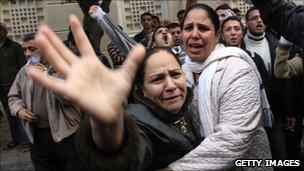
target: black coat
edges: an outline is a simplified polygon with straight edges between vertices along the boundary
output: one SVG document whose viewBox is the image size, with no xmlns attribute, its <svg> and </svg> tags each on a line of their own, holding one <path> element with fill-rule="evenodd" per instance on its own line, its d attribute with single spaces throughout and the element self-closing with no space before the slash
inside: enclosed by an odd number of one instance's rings
<svg viewBox="0 0 304 171">
<path fill-rule="evenodd" d="M 293 86 L 291 80 L 292 79 L 284 79 L 286 80 L 276 78 L 273 71 L 274 71 L 274 61 L 276 56 L 276 52 L 275 50 L 277 46 L 278 42 L 277 38 L 272 34 L 270 33 L 266 33 L 266 38 L 268 42 L 271 60 L 271 72 L 267 72 L 267 71 L 262 58 L 256 53 L 252 54 L 246 50 L 246 47 L 243 41 L 242 47 L 252 58 L 256 65 L 259 72 L 260 73 L 267 96 L 268 101 L 270 105 L 270 107 L 275 117 L 280 117 L 284 118 L 286 116 L 291 116 L 294 114 L 293 93 L 291 93 L 293 90 Z"/>
<path fill-rule="evenodd" d="M 296 44 L 303 49 L 304 47 L 304 5 L 296 5 L 290 1 L 287 2 L 282 0 L 252 0 L 254 6 L 258 8 L 260 12 L 264 22 L 272 29 L 284 37 L 288 40 Z M 302 106 L 304 106 L 304 90 L 302 96 Z M 301 55 L 302 61 L 304 61 L 304 56 L 303 54 Z M 304 84 L 304 77 L 302 77 L 302 84 Z M 304 62 L 302 63 L 304 69 Z M 302 107 L 302 111 L 303 109 L 304 107 Z"/>
<path fill-rule="evenodd" d="M 276 55 L 276 50 L 275 50 L 278 44 L 278 39 L 274 35 L 274 34 L 268 32 L 267 34 L 266 32 L 266 39 L 268 40 L 270 53 L 271 57 L 272 72 L 269 74 L 270 78 L 270 81 L 268 86 L 268 90 L 266 89 L 267 96 L 271 109 L 275 116 L 279 116 L 283 118 L 287 116 L 293 116 L 294 114 L 295 107 L 293 99 L 294 99 L 293 90 L 293 86 L 292 79 L 280 79 L 276 78 L 273 71 L 274 71 L 274 62 Z"/>
<path fill-rule="evenodd" d="M 295 76 L 290 79 L 292 79 L 293 87 L 294 87 L 293 90 L 294 99 L 295 113 L 298 114 L 294 117 L 301 118 L 302 118 L 304 114 L 304 77 L 303 73 L 300 73 Z M 291 52 L 289 58 L 290 59 L 294 58 L 297 53 L 303 60 L 304 58 L 304 49 L 301 48 L 295 44 L 294 44 Z M 303 66 L 304 69 L 304 62 L 302 62 Z"/>
<path fill-rule="evenodd" d="M 101 151 L 95 146 L 92 137 L 88 118 L 80 127 L 76 135 L 76 147 L 81 159 L 88 170 L 153 170 L 167 167 L 170 163 L 182 157 L 196 147 L 199 142 L 191 130 L 192 128 L 187 117 L 188 107 L 192 99 L 192 94 L 189 89 L 191 95 L 188 95 L 184 106 L 179 114 L 181 116 L 183 115 L 187 123 L 188 131 L 184 133 L 178 128 L 180 127 L 164 116 L 169 116 L 167 112 L 154 104 L 149 100 L 138 94 L 135 95 L 135 100 L 141 103 L 136 104 L 132 104 L 128 107 L 124 116 L 124 128 L 125 126 L 124 141 L 122 147 L 115 151 Z"/>
<path fill-rule="evenodd" d="M 299 5 L 299 6 L 295 5 L 292 1 L 286 2 L 282 0 L 252 0 L 253 4 L 258 8 L 264 21 L 267 26 L 273 29 L 288 40 L 292 41 L 298 45 L 302 48 L 304 48 L 304 6 Z"/>
<path fill-rule="evenodd" d="M 4 43 L 2 47 L 0 47 L 0 86 L 11 86 L 15 79 L 15 77 L 20 69 L 26 64 L 26 60 L 25 55 L 21 46 L 21 45 L 16 42 L 12 41 L 11 39 L 7 38 Z"/>
<path fill-rule="evenodd" d="M 135 35 L 133 39 L 138 43 L 140 43 L 144 46 L 147 47 L 150 40 L 149 36 L 144 32 L 144 30 L 139 33 Z"/>
</svg>

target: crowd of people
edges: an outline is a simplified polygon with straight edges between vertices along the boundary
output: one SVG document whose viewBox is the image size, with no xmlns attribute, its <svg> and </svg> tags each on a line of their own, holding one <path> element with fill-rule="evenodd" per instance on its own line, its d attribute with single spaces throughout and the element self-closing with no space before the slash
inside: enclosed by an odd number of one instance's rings
<svg viewBox="0 0 304 171">
<path fill-rule="evenodd" d="M 304 99 L 303 74 L 304 7 L 285 1 L 270 1 L 252 0 L 254 6 L 249 9 L 244 16 L 245 22 L 241 20 L 240 10 L 231 8 L 226 4 L 222 4 L 215 9 L 205 4 L 193 4 L 186 9 L 178 11 L 176 21 L 161 22 L 159 18 L 148 12 L 141 14 L 142 31 L 135 35 L 133 39 L 138 43 L 128 54 L 112 41 L 107 49 L 112 60 L 112 67 L 89 37 L 76 16 L 70 15 L 70 32 L 68 41 L 62 42 L 48 26 L 40 26 L 39 32 L 25 35 L 21 46 L 7 37 L 7 28 L 4 23 L 0 23 L 1 102 L 7 115 L 13 141 L 6 145 L 4 151 L 21 144 L 21 151 L 29 151 L 35 170 L 210 170 L 297 170 L 301 168 L 268 167 L 263 164 L 258 167 L 236 167 L 235 161 L 241 159 L 254 159 L 301 160 L 301 141 L 303 134 Z M 92 17 L 101 7 L 93 5 L 86 17 Z"/>
</svg>

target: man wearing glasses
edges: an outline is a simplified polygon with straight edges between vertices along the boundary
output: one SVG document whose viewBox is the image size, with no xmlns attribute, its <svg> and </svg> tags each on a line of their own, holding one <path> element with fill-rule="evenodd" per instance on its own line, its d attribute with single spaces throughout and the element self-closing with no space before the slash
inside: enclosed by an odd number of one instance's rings
<svg viewBox="0 0 304 171">
<path fill-rule="evenodd" d="M 1 150 L 7 150 L 12 148 L 19 144 L 20 144 L 20 135 L 22 127 L 20 125 L 18 118 L 11 115 L 8 104 L 8 100 L 7 95 L 14 80 L 18 72 L 25 63 L 26 63 L 25 56 L 20 45 L 7 37 L 8 31 L 7 27 L 4 23 L 0 22 L 0 98 L 9 123 L 12 141 L 5 145 Z M 22 149 L 21 150 L 23 153 Z"/>
<path fill-rule="evenodd" d="M 273 68 L 276 55 L 275 49 L 278 44 L 278 40 L 270 33 L 266 30 L 266 26 L 261 18 L 260 13 L 258 9 L 252 6 L 247 12 L 245 17 L 248 29 L 246 35 L 244 36 L 245 48 L 252 53 L 257 53 L 262 59 L 268 74 L 269 80 L 262 86 L 265 88 L 270 107 L 274 116 L 274 125 L 270 128 L 266 128 L 266 130 L 270 144 L 273 159 L 286 159 L 287 157 L 284 128 L 285 120 L 289 120 L 292 122 L 290 127 L 294 127 L 295 121 L 294 114 L 293 89 L 292 80 L 282 80 L 275 78 Z"/>
</svg>

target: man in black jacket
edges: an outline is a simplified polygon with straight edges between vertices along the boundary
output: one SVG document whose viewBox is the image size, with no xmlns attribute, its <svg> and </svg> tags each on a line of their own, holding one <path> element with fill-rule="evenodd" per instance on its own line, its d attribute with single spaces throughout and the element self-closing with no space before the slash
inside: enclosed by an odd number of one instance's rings
<svg viewBox="0 0 304 171">
<path fill-rule="evenodd" d="M 280 35 L 281 35 L 288 40 L 296 44 L 302 48 L 304 48 L 304 6 L 299 5 L 299 6 L 295 5 L 294 3 L 290 1 L 280 0 L 252 0 L 252 2 L 256 8 L 258 8 L 261 14 L 261 16 L 264 22 L 270 27 L 276 31 Z"/>
<path fill-rule="evenodd" d="M 7 95 L 14 80 L 18 72 L 22 66 L 26 63 L 25 56 L 22 49 L 20 45 L 7 37 L 8 32 L 5 24 L 0 21 L 0 96 L 2 105 L 7 116 L 10 128 L 10 132 L 12 140 L 12 142 L 10 142 L 2 149 L 5 150 L 12 148 L 21 143 L 21 134 L 25 134 L 22 129 L 20 122 L 17 118 L 11 115 L 8 104 L 8 99 Z"/>
<path fill-rule="evenodd" d="M 302 5 L 297 6 L 293 2 L 289 1 L 281 0 L 252 0 L 252 2 L 256 8 L 260 11 L 262 19 L 269 27 L 288 40 L 296 44 L 303 49 L 304 47 L 304 6 Z M 304 106 L 304 92 L 302 98 L 302 106 Z M 301 63 L 304 69 L 304 62 Z M 302 55 L 302 62 L 304 59 Z M 304 112 L 304 107 L 302 109 Z M 303 81 L 304 84 L 304 78 Z"/>
<path fill-rule="evenodd" d="M 285 136 L 283 126 L 285 124 L 286 116 L 289 117 L 294 115 L 293 100 L 292 92 L 293 88 L 290 80 L 280 80 L 275 78 L 273 70 L 274 66 L 274 60 L 276 55 L 275 51 L 278 41 L 271 32 L 266 32 L 266 27 L 262 20 L 260 16 L 259 10 L 253 7 L 247 11 L 246 16 L 246 23 L 248 27 L 248 31 L 244 37 L 244 41 L 247 49 L 248 50 L 259 55 L 262 59 L 270 79 L 268 84 L 264 85 L 266 90 L 268 100 L 272 111 L 274 115 L 274 124 L 272 128 L 266 129 L 268 136 L 272 153 L 273 159 L 287 159 L 287 154 L 285 140 Z"/>
<path fill-rule="evenodd" d="M 302 66 L 304 69 L 304 55 L 303 51 L 304 47 L 304 6 L 302 5 L 297 6 L 293 2 L 289 1 L 281 0 L 252 0 L 255 7 L 259 9 L 263 20 L 269 27 L 288 40 L 294 43 L 300 47 L 298 48 L 302 48 L 300 55 L 302 59 Z M 304 111 L 304 93 L 303 89 L 304 81 L 303 73 L 296 73 L 302 76 L 302 83 L 300 87 L 302 91 L 302 97 L 299 97 L 299 99 L 302 99 L 299 106 L 299 113 L 301 114 L 300 119 L 304 123 L 303 119 Z M 301 133 L 300 133 L 300 140 L 302 135 Z M 302 132 L 303 130 L 299 131 Z"/>
<path fill-rule="evenodd" d="M 153 15 L 151 13 L 147 12 L 146 12 L 141 15 L 141 22 L 143 29 L 142 31 L 134 36 L 134 40 L 138 43 L 142 43 L 146 48 L 150 40 L 151 35 L 154 30 L 153 27 L 153 23 L 152 19 Z"/>
</svg>

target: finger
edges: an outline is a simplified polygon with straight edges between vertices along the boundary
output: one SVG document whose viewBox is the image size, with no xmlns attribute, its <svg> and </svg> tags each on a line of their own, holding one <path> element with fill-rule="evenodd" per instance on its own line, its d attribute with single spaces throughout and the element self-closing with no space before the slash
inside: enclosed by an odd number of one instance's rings
<svg viewBox="0 0 304 171">
<path fill-rule="evenodd" d="M 135 76 L 137 70 L 144 58 L 145 54 L 145 50 L 144 46 L 140 45 L 136 45 L 132 51 L 130 53 L 128 57 L 126 57 L 126 60 L 122 66 L 120 70 L 121 72 L 127 80 L 127 81 L 132 82 Z"/>
<path fill-rule="evenodd" d="M 33 65 L 38 69 L 43 71 L 45 67 L 46 66 L 40 63 L 36 63 L 36 64 Z"/>
<path fill-rule="evenodd" d="M 70 21 L 71 29 L 75 39 L 76 44 L 79 50 L 80 54 L 86 57 L 91 57 L 96 56 L 94 51 L 83 29 L 82 28 L 81 24 L 77 17 L 74 15 L 70 15 Z"/>
<path fill-rule="evenodd" d="M 33 65 L 40 67 L 44 67 L 46 66 L 41 63 L 37 63 Z"/>
<path fill-rule="evenodd" d="M 71 64 L 77 59 L 72 51 L 68 49 L 58 36 L 56 36 L 52 30 L 50 28 L 46 27 L 45 28 L 41 30 L 46 37 L 53 46 L 55 49 L 59 54 L 67 63 Z"/>
<path fill-rule="evenodd" d="M 42 71 L 44 70 L 44 67 L 40 66 L 37 66 L 35 65 L 36 68 Z"/>
<path fill-rule="evenodd" d="M 70 68 L 67 62 L 61 57 L 57 51 L 43 33 L 43 31 L 41 32 L 39 31 L 39 32 L 36 37 L 36 41 L 43 54 L 43 58 L 44 56 L 56 70 L 57 71 L 62 75 L 65 76 L 68 72 L 69 68 Z M 41 26 L 40 29 L 41 30 L 44 30 L 46 26 Z"/>
<path fill-rule="evenodd" d="M 34 122 L 35 121 L 39 119 L 37 117 L 33 117 L 30 115 L 27 114 L 24 116 L 25 120 L 26 120 L 30 122 Z"/>
<path fill-rule="evenodd" d="M 30 110 L 26 110 L 26 111 L 29 116 L 36 117 L 37 115 L 31 111 Z"/>
<path fill-rule="evenodd" d="M 123 57 L 118 57 L 118 62 L 121 63 L 123 62 Z"/>
<path fill-rule="evenodd" d="M 38 119 L 28 119 L 28 122 L 32 123 L 38 121 Z"/>
<path fill-rule="evenodd" d="M 64 84 L 64 80 L 53 77 L 54 76 L 47 75 L 44 73 L 33 67 L 31 67 L 27 70 L 27 74 L 31 77 L 32 77 L 34 81 L 51 91 L 53 91 L 59 95 L 65 96 L 69 97 L 67 91 L 66 87 Z"/>
<path fill-rule="evenodd" d="M 121 62 L 121 58 L 119 56 L 115 58 L 115 62 L 116 64 L 120 64 Z"/>
<path fill-rule="evenodd" d="M 28 119 L 32 121 L 38 120 L 38 118 L 39 117 L 35 116 L 28 115 Z"/>
</svg>

